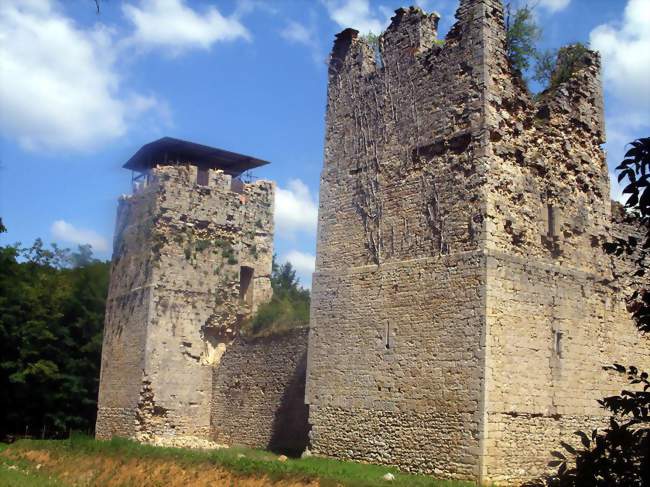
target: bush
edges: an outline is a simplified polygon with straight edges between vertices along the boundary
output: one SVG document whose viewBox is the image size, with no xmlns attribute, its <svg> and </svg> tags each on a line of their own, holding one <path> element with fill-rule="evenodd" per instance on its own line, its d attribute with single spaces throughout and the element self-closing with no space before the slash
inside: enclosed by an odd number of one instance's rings
<svg viewBox="0 0 650 487">
<path fill-rule="evenodd" d="M 271 301 L 260 306 L 251 320 L 242 327 L 242 333 L 252 335 L 265 335 L 284 332 L 293 328 L 308 325 L 309 321 L 310 297 L 309 290 L 302 288 L 294 270 L 290 263 L 279 265 L 274 260 L 271 281 L 273 292 L 273 297 Z"/>
</svg>

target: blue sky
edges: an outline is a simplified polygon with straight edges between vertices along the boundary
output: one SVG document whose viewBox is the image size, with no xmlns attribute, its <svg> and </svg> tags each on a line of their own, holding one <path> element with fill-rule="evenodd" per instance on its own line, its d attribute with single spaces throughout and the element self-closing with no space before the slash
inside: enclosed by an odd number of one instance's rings
<svg viewBox="0 0 650 487">
<path fill-rule="evenodd" d="M 4 0 L 0 6 L 0 214 L 9 230 L 0 241 L 30 243 L 37 237 L 69 247 L 91 242 L 100 258 L 109 258 L 117 197 L 130 191 L 130 173 L 120 166 L 143 144 L 167 134 L 273 161 L 254 175 L 275 180 L 279 186 L 276 201 L 276 251 L 280 259 L 294 262 L 304 283 L 309 285 L 315 247 L 318 183 L 322 161 L 326 86 L 326 59 L 334 35 L 348 25 L 364 32 L 384 29 L 393 10 L 407 4 L 391 0 L 210 0 L 103 0 L 99 16 L 92 0 Z M 622 157 L 624 143 L 650 133 L 650 0 L 537 0 L 536 15 L 544 29 L 543 46 L 554 47 L 577 41 L 589 42 L 603 53 L 610 160 L 610 168 Z M 452 23 L 457 0 L 416 1 L 427 11 L 436 10 L 442 15 L 441 31 L 444 35 Z"/>
</svg>

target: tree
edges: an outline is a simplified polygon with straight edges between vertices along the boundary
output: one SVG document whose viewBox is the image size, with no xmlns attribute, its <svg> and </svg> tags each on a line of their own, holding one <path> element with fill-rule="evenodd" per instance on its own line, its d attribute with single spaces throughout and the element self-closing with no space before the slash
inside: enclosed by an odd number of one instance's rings
<svg viewBox="0 0 650 487">
<path fill-rule="evenodd" d="M 527 5 L 519 8 L 513 8 L 512 3 L 508 3 L 505 10 L 506 18 L 506 48 L 507 56 L 514 72 L 522 76 L 531 67 L 531 63 L 535 58 L 537 54 L 537 50 L 536 45 L 540 38 L 542 33 L 541 29 L 536 22 L 533 13 L 532 8 Z"/>
<path fill-rule="evenodd" d="M 284 332 L 295 327 L 306 326 L 309 322 L 310 294 L 308 290 L 301 287 L 300 282 L 292 265 L 288 262 L 278 265 L 274 257 L 272 267 L 271 283 L 273 291 L 273 296 L 270 302 L 261 305 L 252 320 L 244 326 L 242 330 L 244 334 L 259 335 Z"/>
<path fill-rule="evenodd" d="M 556 459 L 548 465 L 559 467 L 557 474 L 545 480 L 546 485 L 563 487 L 592 486 L 621 486 L 638 487 L 650 485 L 650 384 L 647 373 L 634 366 L 624 367 L 618 363 L 604 369 L 612 370 L 626 377 L 630 387 L 617 395 L 605 398 L 599 401 L 602 407 L 611 413 L 608 427 L 601 430 L 594 430 L 589 434 L 579 431 L 575 433 L 580 437 L 584 449 L 576 450 L 566 443 L 562 443 L 566 453 L 552 452 Z M 643 234 L 641 239 L 630 237 L 626 239 L 619 238 L 605 245 L 606 252 L 619 256 L 624 254 L 634 259 L 635 266 L 628 277 L 635 292 L 628 298 L 628 308 L 640 333 L 650 333 L 650 292 L 646 276 L 650 246 L 650 138 L 642 138 L 631 143 L 632 147 L 627 153 L 623 162 L 616 168 L 619 173 L 619 181 L 627 181 L 623 193 L 629 195 L 625 204 L 628 218 L 639 226 Z"/>
<path fill-rule="evenodd" d="M 8 434 L 23 433 L 41 436 L 57 436 L 65 434 L 71 429 L 92 430 L 95 420 L 105 301 L 108 287 L 109 264 L 93 259 L 90 247 L 82 247 L 75 253 L 53 246 L 48 250 L 38 238 L 30 248 L 22 248 L 18 245 L 0 247 L 0 389 L 4 392 L 0 396 L 0 438 Z"/>
<path fill-rule="evenodd" d="M 585 66 L 586 55 L 588 52 L 588 47 L 581 43 L 576 43 L 557 50 L 551 49 L 537 52 L 533 79 L 546 86 L 548 91 L 557 88 L 560 84 L 569 80 L 573 74 Z"/>
</svg>

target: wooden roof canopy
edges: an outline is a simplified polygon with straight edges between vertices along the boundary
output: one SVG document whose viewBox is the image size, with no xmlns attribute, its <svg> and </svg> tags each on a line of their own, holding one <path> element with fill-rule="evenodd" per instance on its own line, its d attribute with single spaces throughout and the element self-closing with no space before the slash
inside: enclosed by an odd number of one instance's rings
<svg viewBox="0 0 650 487">
<path fill-rule="evenodd" d="M 122 167 L 143 173 L 156 165 L 171 165 L 179 163 L 188 163 L 209 169 L 221 169 L 226 173 L 236 177 L 248 170 L 268 164 L 269 162 L 248 156 L 227 151 L 220 149 L 169 137 L 164 137 L 141 147 Z"/>
</svg>

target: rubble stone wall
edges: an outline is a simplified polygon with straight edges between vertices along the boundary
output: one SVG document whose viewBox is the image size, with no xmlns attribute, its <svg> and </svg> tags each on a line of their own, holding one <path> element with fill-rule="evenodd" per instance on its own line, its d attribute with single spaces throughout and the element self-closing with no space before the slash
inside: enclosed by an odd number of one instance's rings
<svg viewBox="0 0 650 487">
<path fill-rule="evenodd" d="M 212 438 L 215 442 L 230 445 L 236 444 L 252 447 L 301 453 L 307 445 L 309 427 L 307 421 L 308 413 L 304 398 L 308 329 L 300 328 L 279 335 L 251 338 L 239 337 L 226 351 L 218 367 L 214 368 L 214 377 L 212 407 Z"/>
</svg>

